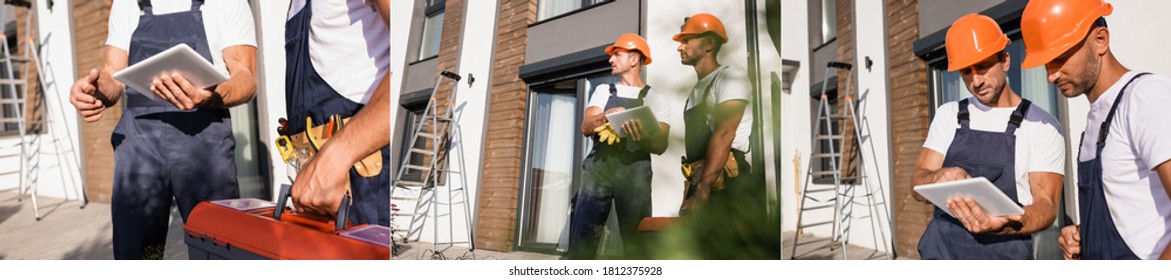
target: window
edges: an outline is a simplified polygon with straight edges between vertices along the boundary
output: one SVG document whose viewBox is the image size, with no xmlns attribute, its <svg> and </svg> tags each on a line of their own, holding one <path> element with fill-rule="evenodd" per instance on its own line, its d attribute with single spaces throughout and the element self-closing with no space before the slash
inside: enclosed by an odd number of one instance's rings
<svg viewBox="0 0 1171 280">
<path fill-rule="evenodd" d="M 577 128 L 583 103 L 579 101 L 580 80 L 574 79 L 532 88 L 529 106 L 526 143 L 526 162 L 523 174 L 525 180 L 522 210 L 521 245 L 535 245 L 548 248 L 560 243 L 563 232 L 567 229 L 570 206 L 570 201 L 576 191 L 578 180 L 578 168 L 581 158 L 580 153 L 565 153 L 566 148 L 572 149 L 583 146 L 582 136 Z"/>
<path fill-rule="evenodd" d="M 522 250 L 553 253 L 567 248 L 570 203 L 581 183 L 581 163 L 592 147 L 592 142 L 582 135 L 579 130 L 582 116 L 593 86 L 613 81 L 614 77 L 604 74 L 583 78 L 576 78 L 531 87 L 527 117 L 525 151 L 519 209 L 518 247 Z M 598 256 L 603 258 L 622 251 L 615 216 L 613 210 L 600 244 Z"/>
<path fill-rule="evenodd" d="M 821 24 L 822 38 L 822 45 L 829 42 L 836 38 L 836 22 L 837 18 L 836 9 L 836 0 L 822 0 L 822 14 L 821 12 L 822 20 Z"/>
<path fill-rule="evenodd" d="M 0 71 L 0 113 L 3 113 L 0 117 L 0 123 L 2 123 L 2 128 L 0 128 L 0 135 L 15 134 L 19 132 L 19 123 L 23 117 L 24 109 L 24 85 L 12 83 L 20 79 L 18 73 L 14 70 L 12 74 L 18 78 L 10 79 L 5 71 Z M 0 62 L 0 70 L 6 69 L 4 64 Z"/>
<path fill-rule="evenodd" d="M 418 60 L 422 60 L 437 56 L 439 51 L 444 15 L 444 1 L 436 1 L 428 0 L 423 27 L 423 35 L 419 51 Z"/>
<path fill-rule="evenodd" d="M 561 15 L 570 12 L 585 8 L 607 1 L 608 0 L 539 0 L 537 15 L 537 21 L 540 21 Z"/>
</svg>

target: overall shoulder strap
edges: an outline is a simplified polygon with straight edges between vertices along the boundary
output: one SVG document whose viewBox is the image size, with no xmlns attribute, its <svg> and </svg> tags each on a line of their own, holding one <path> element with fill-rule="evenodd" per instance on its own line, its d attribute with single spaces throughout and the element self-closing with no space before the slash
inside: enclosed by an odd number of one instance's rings
<svg viewBox="0 0 1171 280">
<path fill-rule="evenodd" d="M 1031 106 L 1031 102 L 1029 100 L 1022 98 L 1022 100 L 1015 110 L 1013 111 L 1008 124 L 1005 131 L 1006 134 L 1014 134 L 1016 129 L 1018 129 L 1021 125 L 1026 116 L 1028 111 Z"/>
<path fill-rule="evenodd" d="M 958 101 L 958 108 L 957 119 L 958 123 L 961 127 L 965 129 L 969 129 L 970 117 L 969 108 L 968 110 L 969 105 L 969 101 L 968 97 Z"/>
<path fill-rule="evenodd" d="M 1099 135 L 1097 145 L 1099 153 L 1105 144 L 1105 141 L 1109 133 L 1109 129 L 1116 111 L 1129 86 L 1136 80 L 1141 77 L 1150 74 L 1145 72 L 1136 75 L 1129 80 L 1118 93 L 1106 118 L 1100 126 Z"/>
</svg>

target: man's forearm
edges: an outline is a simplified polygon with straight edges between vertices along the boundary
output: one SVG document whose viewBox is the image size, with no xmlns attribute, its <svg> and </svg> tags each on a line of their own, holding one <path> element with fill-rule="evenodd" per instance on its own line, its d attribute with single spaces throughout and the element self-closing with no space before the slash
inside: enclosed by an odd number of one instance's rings
<svg viewBox="0 0 1171 280">
<path fill-rule="evenodd" d="M 1055 205 L 1047 199 L 1034 199 L 1034 203 L 1023 208 L 1025 213 L 1021 217 L 1020 226 L 1007 225 L 1002 229 L 1001 234 L 1010 235 L 1027 235 L 1035 233 L 1051 227 L 1055 218 Z"/>
<path fill-rule="evenodd" d="M 125 86 L 120 82 L 113 78 L 113 71 L 107 67 L 103 67 L 98 75 L 98 82 L 97 91 L 94 96 L 99 100 L 107 107 L 111 107 L 117 104 L 124 92 Z M 151 93 L 143 93 L 147 95 Z"/>
<path fill-rule="evenodd" d="M 705 161 L 702 180 L 708 183 L 714 182 L 718 176 L 721 176 L 721 172 L 728 158 L 731 147 L 735 134 L 735 128 L 728 129 L 723 127 L 717 128 L 716 132 L 712 134 L 708 146 Z"/>
<path fill-rule="evenodd" d="M 224 60 L 228 67 L 229 72 L 231 76 L 228 80 L 214 87 L 213 94 L 209 103 L 204 106 L 215 108 L 228 108 L 249 102 L 254 98 L 257 87 L 255 71 L 256 65 L 256 48 L 252 46 L 240 45 L 226 48 L 223 52 L 224 54 Z"/>
<path fill-rule="evenodd" d="M 912 177 L 912 185 L 915 186 L 933 183 L 934 171 L 929 170 L 922 168 L 917 168 Z M 917 192 L 911 191 L 912 196 L 916 201 L 923 202 L 927 202 L 927 199 Z"/>
<path fill-rule="evenodd" d="M 321 154 L 332 154 L 339 157 L 349 163 L 354 163 L 384 146 L 389 145 L 390 139 L 390 129 L 389 114 L 390 110 L 389 97 L 389 73 L 380 82 L 374 94 L 367 103 L 346 125 L 340 132 L 328 141 L 322 149 Z"/>
</svg>

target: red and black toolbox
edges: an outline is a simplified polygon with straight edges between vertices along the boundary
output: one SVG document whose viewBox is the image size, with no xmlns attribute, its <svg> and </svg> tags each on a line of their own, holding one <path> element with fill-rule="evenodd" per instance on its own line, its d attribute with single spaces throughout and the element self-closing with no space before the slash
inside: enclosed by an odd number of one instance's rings
<svg viewBox="0 0 1171 280">
<path fill-rule="evenodd" d="M 288 195 L 288 187 L 284 184 L 277 203 L 251 198 L 233 199 L 202 202 L 192 210 L 184 227 L 185 237 L 190 259 L 326 259 L 385 260 L 391 257 L 390 229 L 384 226 L 367 224 L 350 226 L 348 222 L 339 226 L 335 220 L 346 221 L 348 207 L 342 207 L 336 218 L 286 210 L 283 203 Z M 342 205 L 349 205 L 347 196 Z"/>
</svg>

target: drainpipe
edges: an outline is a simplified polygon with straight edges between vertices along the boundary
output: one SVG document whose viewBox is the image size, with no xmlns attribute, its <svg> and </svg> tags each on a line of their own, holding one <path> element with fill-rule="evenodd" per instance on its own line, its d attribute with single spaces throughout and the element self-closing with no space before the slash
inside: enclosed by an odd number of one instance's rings
<svg viewBox="0 0 1171 280">
<path fill-rule="evenodd" d="M 753 168 L 753 183 L 760 185 L 765 185 L 763 135 L 763 122 L 762 103 L 763 99 L 761 96 L 762 92 L 760 84 L 759 31 L 757 27 L 757 11 L 756 0 L 745 0 L 745 20 L 747 37 L 748 71 L 749 81 L 752 92 L 751 108 L 753 116 L 752 130 L 750 141 L 751 158 L 750 163 Z M 775 211 L 779 218 L 780 207 L 768 212 Z M 779 189 L 777 193 L 779 203 Z"/>
</svg>

